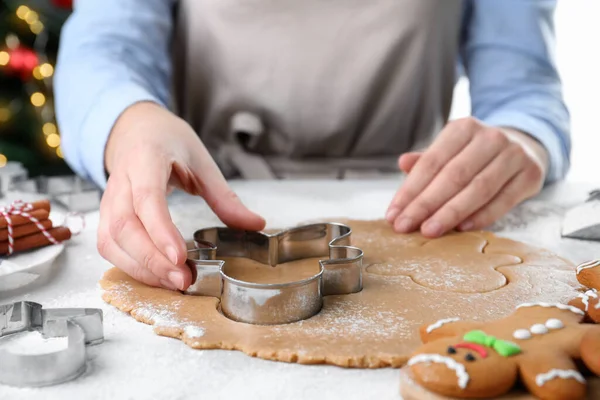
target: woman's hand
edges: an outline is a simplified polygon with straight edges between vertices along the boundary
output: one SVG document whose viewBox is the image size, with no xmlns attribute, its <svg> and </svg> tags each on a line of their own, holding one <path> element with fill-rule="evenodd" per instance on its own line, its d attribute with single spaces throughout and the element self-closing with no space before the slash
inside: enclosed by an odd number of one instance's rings
<svg viewBox="0 0 600 400">
<path fill-rule="evenodd" d="M 466 230 L 481 229 L 491 224 L 524 200 L 538 193 L 542 189 L 548 165 L 548 156 L 544 147 L 530 136 L 515 130 L 487 126 L 472 117 L 448 123 L 430 147 L 422 153 L 408 153 L 399 158 L 400 168 L 409 175 L 394 197 L 387 211 L 386 218 L 400 234 L 420 229 L 424 236 L 437 237 L 453 229 Z"/>
<path fill-rule="evenodd" d="M 138 103 L 127 109 L 114 126 L 105 150 L 105 166 L 110 175 L 101 203 L 98 236 L 98 250 L 103 257 L 134 278 L 147 284 L 177 290 L 185 290 L 191 283 L 191 271 L 185 266 L 186 254 L 186 244 L 170 217 L 166 197 L 173 187 L 177 187 L 191 194 L 202 196 L 218 217 L 229 227 L 253 230 L 264 229 L 265 221 L 245 207 L 231 189 L 205 147 L 188 124 L 160 106 L 152 103 Z"/>
</svg>

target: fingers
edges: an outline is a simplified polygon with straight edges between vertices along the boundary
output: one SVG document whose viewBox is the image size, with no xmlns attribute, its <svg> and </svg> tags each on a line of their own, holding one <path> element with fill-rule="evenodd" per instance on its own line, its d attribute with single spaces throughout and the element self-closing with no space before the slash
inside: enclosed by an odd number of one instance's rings
<svg viewBox="0 0 600 400">
<path fill-rule="evenodd" d="M 187 253 L 185 242 L 178 229 L 173 223 L 169 212 L 167 200 L 167 188 L 171 172 L 171 161 L 152 152 L 144 152 L 139 155 L 139 162 L 132 164 L 127 173 L 128 179 L 131 184 L 133 211 L 143 226 L 154 245 L 174 265 L 182 265 L 185 261 Z"/>
<path fill-rule="evenodd" d="M 401 171 L 407 174 L 412 170 L 414 166 L 420 158 L 423 152 L 410 152 L 404 154 L 400 157 L 398 161 L 399 167 Z"/>
<path fill-rule="evenodd" d="M 421 229 L 423 236 L 437 237 L 454 228 L 465 221 L 470 216 L 493 199 L 515 175 L 521 171 L 526 162 L 526 157 L 522 147 L 516 144 L 511 144 L 509 148 L 500 154 L 475 177 L 471 181 L 466 187 L 444 204 L 431 217 L 426 220 Z"/>
<path fill-rule="evenodd" d="M 103 197 L 100 209 L 100 216 L 97 241 L 97 248 L 101 256 L 113 264 L 133 278 L 150 286 L 161 287 L 172 289 L 176 289 L 172 283 L 168 281 L 162 281 L 149 270 L 141 266 L 125 253 L 114 241 L 111 237 L 109 231 L 109 227 L 110 221 L 108 213 L 110 209 L 107 205 L 110 199 L 105 195 Z M 107 192 L 111 189 L 108 186 Z"/>
<path fill-rule="evenodd" d="M 461 214 L 466 205 L 471 205 L 483 199 L 483 194 L 477 193 L 471 198 L 449 201 L 462 192 L 491 161 L 509 145 L 509 141 L 501 131 L 495 129 L 491 129 L 486 131 L 478 133 L 468 145 L 441 170 L 424 191 L 413 200 L 398 217 L 393 228 L 398 232 L 406 233 L 414 230 L 438 211 L 443 206 L 442 221 L 432 217 L 423 227 L 423 233 L 428 236 L 436 236 L 446 231 L 446 224 L 453 222 L 448 220 L 450 213 L 455 217 Z M 488 177 L 486 173 L 486 177 L 494 182 L 485 182 L 477 183 L 485 186 L 486 190 L 500 190 L 495 183 L 508 173 L 502 166 L 494 172 L 500 175 Z M 492 197 L 496 192 L 488 194 Z M 459 208 L 451 208 L 459 205 Z M 511 177 L 507 175 L 506 180 Z M 470 213 L 463 216 L 467 217 Z"/>
<path fill-rule="evenodd" d="M 463 231 L 470 230 L 483 229 L 493 223 L 517 205 L 539 191 L 539 187 L 537 182 L 543 181 L 543 170 L 536 168 L 524 169 L 511 179 L 499 194 L 487 204 L 465 220 L 458 228 Z"/>
<path fill-rule="evenodd" d="M 234 229 L 239 229 L 257 231 L 263 230 L 266 224 L 264 219 L 255 213 L 251 211 L 245 206 L 234 192 L 230 189 L 228 185 L 222 185 L 210 187 L 205 193 L 205 199 L 207 203 L 224 224 Z"/>
<path fill-rule="evenodd" d="M 415 165 L 422 155 L 422 152 L 410 152 L 404 154 L 399 157 L 398 162 L 399 169 L 406 174 L 410 173 Z M 397 216 L 400 212 L 398 208 L 390 207 L 386 215 L 387 222 L 392 222 Z"/>
<path fill-rule="evenodd" d="M 122 250 L 118 246 L 111 238 L 107 231 L 103 230 L 98 236 L 98 250 L 103 257 L 109 260 L 120 269 L 133 278 L 145 284 L 150 286 L 167 288 L 173 290 L 177 289 L 171 282 L 160 279 L 149 270 L 143 267 L 130 257 Z"/>
<path fill-rule="evenodd" d="M 266 222 L 262 217 L 251 211 L 243 204 L 235 192 L 229 186 L 219 169 L 210 156 L 208 152 L 203 156 L 198 157 L 193 167 L 194 171 L 200 182 L 198 183 L 201 188 L 201 194 L 209 206 L 224 224 L 231 228 L 258 231 L 264 229 Z"/>
<path fill-rule="evenodd" d="M 463 149 L 471 140 L 475 133 L 482 126 L 471 117 L 448 124 L 442 131 L 439 137 L 425 153 L 421 156 L 412 169 L 411 173 L 398 191 L 391 203 L 386 214 L 386 218 L 389 222 L 393 222 L 404 209 L 409 204 L 426 188 L 443 167 Z"/>
<path fill-rule="evenodd" d="M 187 267 L 174 265 L 165 256 L 154 244 L 144 226 L 136 214 L 133 205 L 133 197 L 131 184 L 126 176 L 111 176 L 110 188 L 105 195 L 108 199 L 102 206 L 104 214 L 102 218 L 108 221 L 108 234 L 118 247 L 136 263 L 137 267 L 129 266 L 129 271 L 135 271 L 135 268 L 143 268 L 148 270 L 160 280 L 171 282 L 173 287 L 183 291 L 191 282 L 191 272 Z M 108 239 L 103 238 L 103 242 L 109 243 L 104 245 L 107 251 L 112 250 Z M 114 257 L 120 257 L 113 251 L 110 255 Z M 132 272 L 141 276 L 141 272 Z"/>
</svg>

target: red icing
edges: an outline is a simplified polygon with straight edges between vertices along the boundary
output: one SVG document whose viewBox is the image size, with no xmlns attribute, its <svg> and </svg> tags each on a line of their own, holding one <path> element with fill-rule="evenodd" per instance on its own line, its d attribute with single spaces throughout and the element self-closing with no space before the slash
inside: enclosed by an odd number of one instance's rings
<svg viewBox="0 0 600 400">
<path fill-rule="evenodd" d="M 487 357 L 487 353 L 486 349 L 482 346 L 477 344 L 471 343 L 460 343 L 456 345 L 453 347 L 458 348 L 464 348 L 472 350 L 478 353 L 482 358 L 486 358 Z"/>
</svg>

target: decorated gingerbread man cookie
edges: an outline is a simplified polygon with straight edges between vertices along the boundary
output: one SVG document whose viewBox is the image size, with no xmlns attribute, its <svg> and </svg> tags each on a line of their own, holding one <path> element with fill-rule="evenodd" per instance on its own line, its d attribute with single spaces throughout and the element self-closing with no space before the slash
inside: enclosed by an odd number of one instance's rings
<svg viewBox="0 0 600 400">
<path fill-rule="evenodd" d="M 422 327 L 420 333 L 424 344 L 416 351 L 408 362 L 408 367 L 415 381 L 428 391 L 453 398 L 492 398 L 509 393 L 519 381 L 535 396 L 542 399 L 585 399 L 587 394 L 586 379 L 576 363 L 580 360 L 594 375 L 600 375 L 600 325 L 584 324 L 585 311 L 575 306 L 555 303 L 527 303 L 519 305 L 513 315 L 488 323 L 464 322 L 451 318 Z"/>
<path fill-rule="evenodd" d="M 600 260 L 596 260 L 580 264 L 576 269 L 578 281 L 589 289 L 579 295 L 577 299 L 573 300 L 569 304 L 581 309 L 585 311 L 588 318 L 587 322 L 600 323 Z"/>
</svg>

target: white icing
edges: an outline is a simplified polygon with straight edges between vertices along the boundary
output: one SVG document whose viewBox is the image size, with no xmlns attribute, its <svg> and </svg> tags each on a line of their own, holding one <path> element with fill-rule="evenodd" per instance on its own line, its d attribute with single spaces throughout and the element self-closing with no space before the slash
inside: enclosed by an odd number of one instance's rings
<svg viewBox="0 0 600 400">
<path fill-rule="evenodd" d="M 567 310 L 580 315 L 585 315 L 584 311 L 572 306 L 558 303 L 551 303 L 539 302 L 537 303 L 524 303 L 517 306 L 517 308 L 538 306 L 546 308 L 554 307 L 563 310 Z"/>
<path fill-rule="evenodd" d="M 519 329 L 513 332 L 513 336 L 515 339 L 522 340 L 526 340 L 531 338 L 532 336 L 529 330 L 525 329 Z"/>
<path fill-rule="evenodd" d="M 427 333 L 431 333 L 432 331 L 441 327 L 445 324 L 459 321 L 459 318 L 445 318 L 447 319 L 442 319 L 428 326 L 426 330 Z"/>
<path fill-rule="evenodd" d="M 534 324 L 530 329 L 531 333 L 539 335 L 548 333 L 548 328 L 543 324 Z"/>
<path fill-rule="evenodd" d="M 594 261 L 590 261 L 580 264 L 581 265 L 577 266 L 576 273 L 579 274 L 582 270 L 597 267 L 595 266 L 600 266 L 600 260 L 592 260 Z"/>
<path fill-rule="evenodd" d="M 410 359 L 407 364 L 409 367 L 418 363 L 440 363 L 445 365 L 456 373 L 458 380 L 458 386 L 462 389 L 466 388 L 468 382 L 470 378 L 466 370 L 465 366 L 459 363 L 454 359 L 437 354 L 418 354 Z"/>
<path fill-rule="evenodd" d="M 585 307 L 585 311 L 588 311 L 589 306 L 589 302 L 591 298 L 598 298 L 597 290 L 595 289 L 591 289 L 583 293 L 579 294 L 578 297 L 582 299 L 582 303 L 583 303 Z"/>
<path fill-rule="evenodd" d="M 553 369 L 545 373 L 539 374 L 536 377 L 536 384 L 539 386 L 543 386 L 547 382 L 554 379 L 558 378 L 565 379 L 570 379 L 568 378 L 574 379 L 583 384 L 586 382 L 584 378 L 578 371 L 574 370 Z"/>
<path fill-rule="evenodd" d="M 549 329 L 559 329 L 564 328 L 564 325 L 562 321 L 558 319 L 553 318 L 546 320 L 545 326 Z"/>
</svg>

